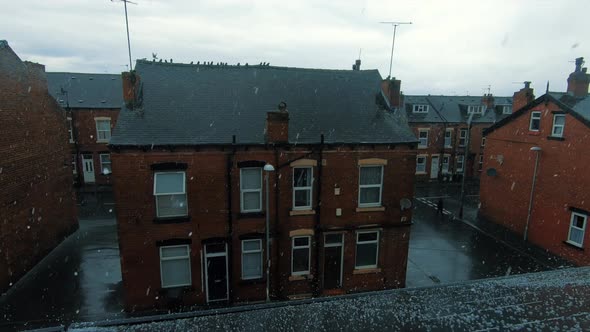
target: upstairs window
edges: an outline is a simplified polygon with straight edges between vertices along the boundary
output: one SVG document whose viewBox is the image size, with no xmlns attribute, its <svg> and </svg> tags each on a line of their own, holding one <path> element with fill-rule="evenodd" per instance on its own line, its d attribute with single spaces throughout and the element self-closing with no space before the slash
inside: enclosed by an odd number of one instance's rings
<svg viewBox="0 0 590 332">
<path fill-rule="evenodd" d="M 481 105 L 469 105 L 468 108 L 468 114 L 483 114 L 484 110 L 485 110 L 485 106 Z"/>
<path fill-rule="evenodd" d="M 359 192 L 359 207 L 381 206 L 382 181 L 383 179 L 383 166 L 361 166 L 360 169 Z"/>
<path fill-rule="evenodd" d="M 413 106 L 413 113 L 428 113 L 429 109 L 429 105 L 420 104 L 416 104 L 414 105 Z"/>
<path fill-rule="evenodd" d="M 157 217 L 170 217 L 185 216 L 188 214 L 185 181 L 185 172 L 156 172 L 154 178 L 154 194 L 156 201 L 156 205 Z"/>
<path fill-rule="evenodd" d="M 108 118 L 102 118 L 100 119 L 95 119 L 96 123 L 97 137 L 97 142 L 107 142 L 110 140 L 111 136 L 111 126 L 110 119 Z"/>
<path fill-rule="evenodd" d="M 355 269 L 377 268 L 378 264 L 379 238 L 379 231 L 364 231 L 362 232 L 357 232 Z"/>
<path fill-rule="evenodd" d="M 242 280 L 255 279 L 262 278 L 262 239 L 252 239 L 250 240 L 242 240 Z"/>
<path fill-rule="evenodd" d="M 292 275 L 306 275 L 310 273 L 310 236 L 302 236 L 300 237 L 293 237 L 292 240 Z"/>
<path fill-rule="evenodd" d="M 529 130 L 532 131 L 539 131 L 540 129 L 540 125 L 541 113 L 540 111 L 536 111 L 531 113 Z"/>
<path fill-rule="evenodd" d="M 179 245 L 177 246 L 166 246 L 160 247 L 160 261 L 161 283 L 162 288 L 168 288 L 186 286 L 191 286 L 190 250 L 188 245 Z"/>
<path fill-rule="evenodd" d="M 512 114 L 512 106 L 510 105 L 503 105 L 502 108 L 502 114 L 503 114 L 507 115 Z"/>
<path fill-rule="evenodd" d="M 419 143 L 418 147 L 421 148 L 426 148 L 428 145 L 428 130 L 424 129 L 419 129 Z"/>
<path fill-rule="evenodd" d="M 68 127 L 69 141 L 70 143 L 74 143 L 73 126 L 72 118 L 68 117 L 67 119 Z"/>
<path fill-rule="evenodd" d="M 459 146 L 461 147 L 465 147 L 466 143 L 467 133 L 467 129 L 460 129 L 459 142 Z"/>
<path fill-rule="evenodd" d="M 452 148 L 452 135 L 453 129 L 446 129 L 445 133 L 444 142 L 444 146 L 447 148 Z"/>
<path fill-rule="evenodd" d="M 564 114 L 555 114 L 553 119 L 552 136 L 555 137 L 563 137 L 565 122 L 566 118 Z"/>
<path fill-rule="evenodd" d="M 262 211 L 262 169 L 258 167 L 254 168 L 240 168 L 240 175 L 241 212 L 258 212 Z"/>
<path fill-rule="evenodd" d="M 585 230 L 587 222 L 587 216 L 588 215 L 576 212 L 572 212 L 569 231 L 568 238 L 567 242 L 573 245 L 577 246 L 581 248 L 583 244 Z"/>
<path fill-rule="evenodd" d="M 294 167 L 293 170 L 293 209 L 311 209 L 312 205 L 312 176 L 313 174 L 312 167 Z"/>
</svg>

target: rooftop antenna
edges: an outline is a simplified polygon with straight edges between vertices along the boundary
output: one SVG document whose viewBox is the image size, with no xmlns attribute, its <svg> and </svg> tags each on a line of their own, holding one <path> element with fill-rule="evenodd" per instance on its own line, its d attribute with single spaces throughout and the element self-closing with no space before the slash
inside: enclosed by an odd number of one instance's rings
<svg viewBox="0 0 590 332">
<path fill-rule="evenodd" d="M 389 73 L 389 77 L 391 78 L 394 49 L 397 26 L 401 25 L 412 24 L 412 22 L 399 22 L 391 21 L 388 21 L 384 22 L 380 22 L 378 23 L 384 24 L 388 24 L 392 25 L 393 29 L 393 34 L 392 45 L 390 61 Z"/>
<path fill-rule="evenodd" d="M 491 94 L 491 85 L 486 86 L 488 87 L 482 88 L 484 91 L 487 91 L 487 94 Z"/>
<path fill-rule="evenodd" d="M 137 5 L 137 3 L 127 0 L 117 0 L 124 3 L 125 17 L 128 46 L 129 64 L 129 70 L 133 70 L 131 55 L 130 42 L 129 32 L 128 19 L 127 7 L 127 3 L 129 3 Z M 112 3 L 115 0 L 111 0 Z"/>
</svg>

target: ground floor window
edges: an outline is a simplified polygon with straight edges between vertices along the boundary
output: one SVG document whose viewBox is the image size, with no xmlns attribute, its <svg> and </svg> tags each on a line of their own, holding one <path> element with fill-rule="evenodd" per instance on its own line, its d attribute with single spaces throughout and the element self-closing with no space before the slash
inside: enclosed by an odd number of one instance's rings
<svg viewBox="0 0 590 332">
<path fill-rule="evenodd" d="M 463 172 L 464 162 L 464 155 L 457 155 L 456 158 L 456 167 L 455 167 L 457 172 Z"/>
<path fill-rule="evenodd" d="M 188 245 L 177 245 L 173 246 L 164 246 L 160 247 L 160 260 L 161 286 L 164 288 L 187 286 L 191 285 L 190 250 Z"/>
<path fill-rule="evenodd" d="M 416 167 L 416 173 L 425 173 L 426 171 L 426 156 L 417 156 Z"/>
<path fill-rule="evenodd" d="M 262 239 L 252 239 L 250 240 L 242 240 L 242 280 L 262 278 Z"/>
<path fill-rule="evenodd" d="M 450 156 L 449 155 L 445 155 L 443 156 L 442 167 L 442 173 L 446 174 L 449 173 Z"/>
<path fill-rule="evenodd" d="M 305 275 L 310 273 L 310 236 L 303 236 L 299 237 L 292 237 L 292 275 Z"/>
<path fill-rule="evenodd" d="M 585 230 L 587 222 L 588 215 L 576 212 L 572 212 L 568 237 L 568 242 L 579 247 L 582 247 L 583 243 Z"/>
<path fill-rule="evenodd" d="M 378 264 L 378 257 L 379 231 L 361 231 L 357 232 L 356 251 L 356 257 L 355 268 L 358 269 L 372 268 L 376 268 Z"/>
</svg>

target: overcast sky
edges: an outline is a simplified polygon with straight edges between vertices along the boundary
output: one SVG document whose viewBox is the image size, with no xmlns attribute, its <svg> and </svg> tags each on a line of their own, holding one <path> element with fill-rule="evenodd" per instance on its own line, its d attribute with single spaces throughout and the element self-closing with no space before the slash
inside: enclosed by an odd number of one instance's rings
<svg viewBox="0 0 590 332">
<path fill-rule="evenodd" d="M 490 84 L 494 95 L 511 95 L 523 85 L 517 82 L 531 80 L 538 95 L 544 91 L 548 80 L 552 91 L 565 91 L 567 75 L 574 69 L 573 59 L 584 55 L 590 62 L 590 0 L 464 0 L 416 0 L 408 1 L 386 0 L 298 0 L 294 1 L 214 0 L 134 0 L 138 5 L 128 4 L 132 58 L 152 58 L 152 53 L 175 62 L 206 61 L 256 64 L 264 61 L 277 66 L 341 69 L 350 69 L 361 48 L 362 69 L 378 69 L 383 77 L 388 76 L 392 34 L 392 27 L 377 23 L 383 21 L 412 21 L 413 25 L 400 26 L 397 31 L 392 75 L 402 80 L 402 90 L 407 94 L 482 95 Z M 21 59 L 45 64 L 47 71 L 118 73 L 125 70 L 128 60 L 123 3 L 109 0 L 0 0 L 3 15 L 0 21 L 0 39 L 6 39 Z"/>
</svg>

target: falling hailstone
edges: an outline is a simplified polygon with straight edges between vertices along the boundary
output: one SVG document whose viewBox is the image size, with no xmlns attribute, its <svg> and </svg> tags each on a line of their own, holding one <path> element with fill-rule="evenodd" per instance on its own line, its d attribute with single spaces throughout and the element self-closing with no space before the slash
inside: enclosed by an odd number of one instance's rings
<svg viewBox="0 0 590 332">
<path fill-rule="evenodd" d="M 76 270 L 74 273 L 74 276 L 78 276 L 78 272 Z"/>
<path fill-rule="evenodd" d="M 108 209 L 110 210 L 107 212 L 112 213 L 112 209 Z"/>
<path fill-rule="evenodd" d="M 188 236 L 191 237 L 192 236 L 192 232 L 189 232 Z"/>
<path fill-rule="evenodd" d="M 76 310 L 76 314 L 79 314 L 79 310 Z"/>
</svg>

